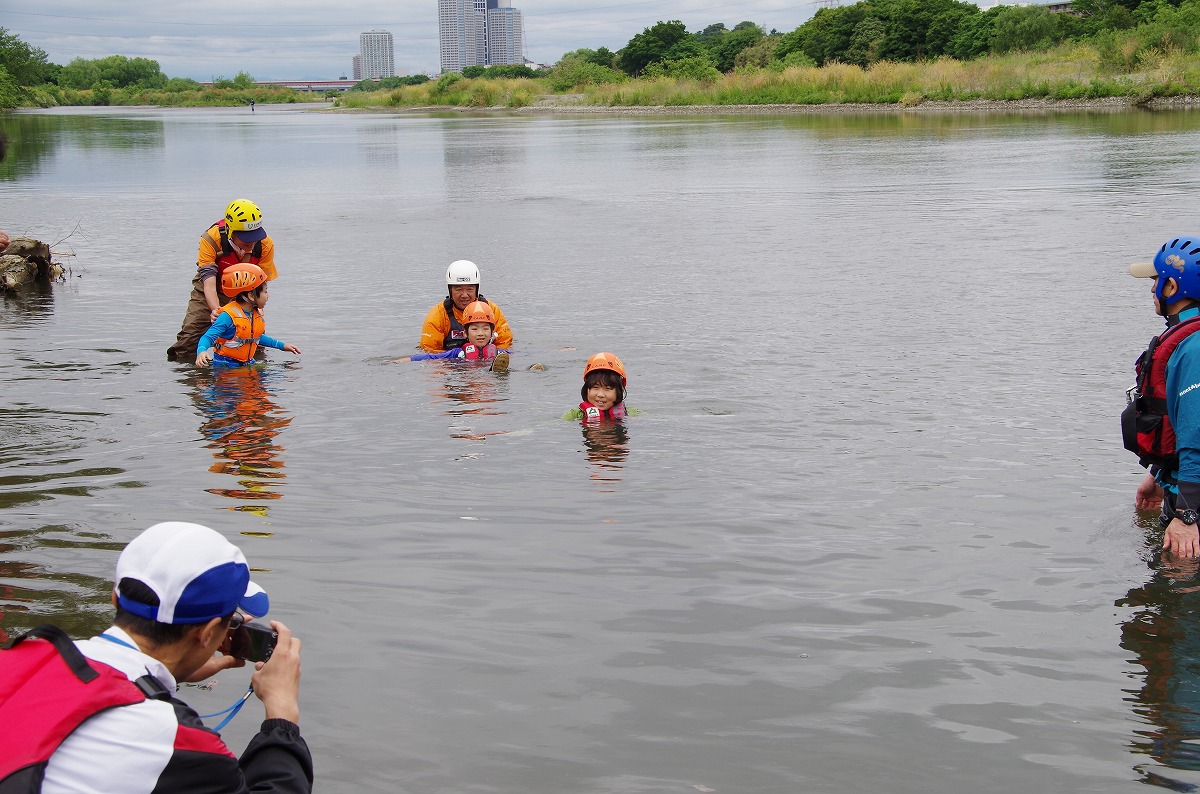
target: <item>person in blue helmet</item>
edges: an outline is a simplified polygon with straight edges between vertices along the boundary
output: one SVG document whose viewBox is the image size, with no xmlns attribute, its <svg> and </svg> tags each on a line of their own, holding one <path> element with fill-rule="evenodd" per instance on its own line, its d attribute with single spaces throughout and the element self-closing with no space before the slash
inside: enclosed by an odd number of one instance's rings
<svg viewBox="0 0 1200 794">
<path fill-rule="evenodd" d="M 1136 381 L 1121 419 L 1124 446 L 1138 455 L 1140 463 L 1149 470 L 1137 489 L 1135 499 L 1136 509 L 1161 509 L 1159 520 L 1164 532 L 1161 550 L 1184 558 L 1200 557 L 1200 532 L 1196 526 L 1200 517 L 1200 336 L 1195 332 L 1200 331 L 1200 234 L 1176 236 L 1163 244 L 1152 262 L 1132 264 L 1129 271 L 1135 277 L 1154 278 L 1153 299 L 1156 313 L 1166 320 L 1166 329 L 1152 340 L 1135 364 Z"/>
</svg>

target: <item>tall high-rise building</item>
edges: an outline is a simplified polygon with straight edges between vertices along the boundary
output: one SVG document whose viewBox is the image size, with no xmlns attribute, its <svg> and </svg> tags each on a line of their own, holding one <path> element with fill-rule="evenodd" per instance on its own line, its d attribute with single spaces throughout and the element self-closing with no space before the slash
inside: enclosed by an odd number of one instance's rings
<svg viewBox="0 0 1200 794">
<path fill-rule="evenodd" d="M 355 81 L 359 81 L 363 80 L 362 71 L 361 55 L 355 54 L 352 59 L 352 70 L 353 78 Z"/>
<path fill-rule="evenodd" d="M 379 30 L 360 33 L 360 53 L 361 79 L 375 79 L 395 76 L 393 41 L 393 37 L 390 32 Z"/>
<path fill-rule="evenodd" d="M 524 41 L 523 18 L 521 11 L 511 6 L 511 0 L 438 0 L 440 62 L 441 72 L 457 72 L 468 66 L 483 66 L 524 63 Z"/>
</svg>

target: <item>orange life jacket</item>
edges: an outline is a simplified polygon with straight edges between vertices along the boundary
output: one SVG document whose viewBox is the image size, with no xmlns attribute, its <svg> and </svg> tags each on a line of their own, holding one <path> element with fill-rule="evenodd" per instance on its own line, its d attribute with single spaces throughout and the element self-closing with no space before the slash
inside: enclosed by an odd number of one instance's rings
<svg viewBox="0 0 1200 794">
<path fill-rule="evenodd" d="M 222 308 L 222 312 L 229 315 L 235 326 L 235 336 L 231 339 L 218 339 L 214 347 L 217 354 L 243 363 L 250 361 L 256 352 L 259 338 L 265 333 L 265 324 L 261 310 L 255 308 L 249 317 L 237 302 L 229 302 Z"/>
</svg>

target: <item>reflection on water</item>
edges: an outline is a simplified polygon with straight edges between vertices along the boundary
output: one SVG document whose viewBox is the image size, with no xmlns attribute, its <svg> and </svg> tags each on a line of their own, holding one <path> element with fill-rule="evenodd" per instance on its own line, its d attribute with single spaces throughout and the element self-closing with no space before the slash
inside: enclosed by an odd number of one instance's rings
<svg viewBox="0 0 1200 794">
<path fill-rule="evenodd" d="M 54 309 L 53 283 L 48 280 L 42 281 L 35 281 L 15 291 L 0 291 L 0 328 L 24 328 L 49 321 Z"/>
<path fill-rule="evenodd" d="M 623 421 L 617 420 L 597 424 L 581 423 L 585 455 L 592 467 L 591 479 L 599 483 L 612 484 L 621 482 L 621 472 L 629 452 L 629 435 Z"/>
<path fill-rule="evenodd" d="M 259 503 L 283 498 L 279 488 L 286 477 L 282 455 L 285 449 L 275 439 L 292 421 L 292 417 L 275 403 L 271 385 L 285 370 L 270 366 L 249 366 L 245 367 L 223 367 L 190 371 L 184 380 L 191 380 L 193 401 L 205 417 L 199 429 L 216 461 L 208 471 L 236 478 L 238 488 L 210 488 L 206 491 L 239 502 L 228 509 L 266 517 L 269 505 Z"/>
<path fill-rule="evenodd" d="M 27 558 L 35 556 L 44 559 L 47 551 L 67 556 L 80 554 L 92 555 L 99 551 L 117 552 L 121 545 L 104 536 L 90 532 L 77 525 L 46 525 L 28 531 L 10 530 L 0 531 L 0 625 L 0 642 L 5 642 L 11 635 L 51 620 L 75 636 L 87 636 L 98 631 L 107 620 L 111 609 L 107 599 L 112 584 L 105 579 L 64 569 L 60 566 L 32 562 Z"/>
<path fill-rule="evenodd" d="M 0 164 L 0 181 L 16 182 L 38 173 L 47 159 L 52 157 L 63 147 L 100 151 L 146 149 L 162 149 L 165 141 L 163 120 L 155 118 L 135 118 L 107 115 L 36 113 L 0 113 L 0 131 L 7 134 L 11 141 L 6 160 Z"/>
<path fill-rule="evenodd" d="M 1152 575 L 1144 585 L 1133 589 L 1116 604 L 1134 609 L 1123 628 L 1121 646 L 1135 654 L 1133 661 L 1145 669 L 1142 688 L 1129 693 L 1134 712 L 1146 723 L 1132 743 L 1135 752 L 1148 755 L 1161 765 L 1139 764 L 1134 767 L 1145 782 L 1179 791 L 1200 791 L 1200 775 L 1190 775 L 1184 781 L 1176 770 L 1200 772 L 1200 574 L 1200 560 L 1151 560 Z M 1148 544 L 1157 547 L 1161 542 L 1161 531 L 1155 525 L 1148 532 Z"/>
</svg>

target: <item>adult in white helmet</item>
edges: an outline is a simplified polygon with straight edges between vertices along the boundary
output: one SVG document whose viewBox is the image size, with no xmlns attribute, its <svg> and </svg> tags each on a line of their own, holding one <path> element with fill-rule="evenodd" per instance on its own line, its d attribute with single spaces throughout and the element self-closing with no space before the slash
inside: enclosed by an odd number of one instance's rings
<svg viewBox="0 0 1200 794">
<path fill-rule="evenodd" d="M 479 269 L 472 261 L 458 260 L 449 265 L 446 274 L 448 296 L 430 309 L 424 321 L 419 346 L 427 352 L 435 353 L 462 346 L 467 341 L 466 330 L 462 323 L 462 312 L 471 303 L 478 300 L 489 304 L 495 316 L 495 343 L 498 348 L 511 348 L 512 332 L 506 319 L 498 306 L 484 297 L 479 291 L 480 278 Z"/>
</svg>

